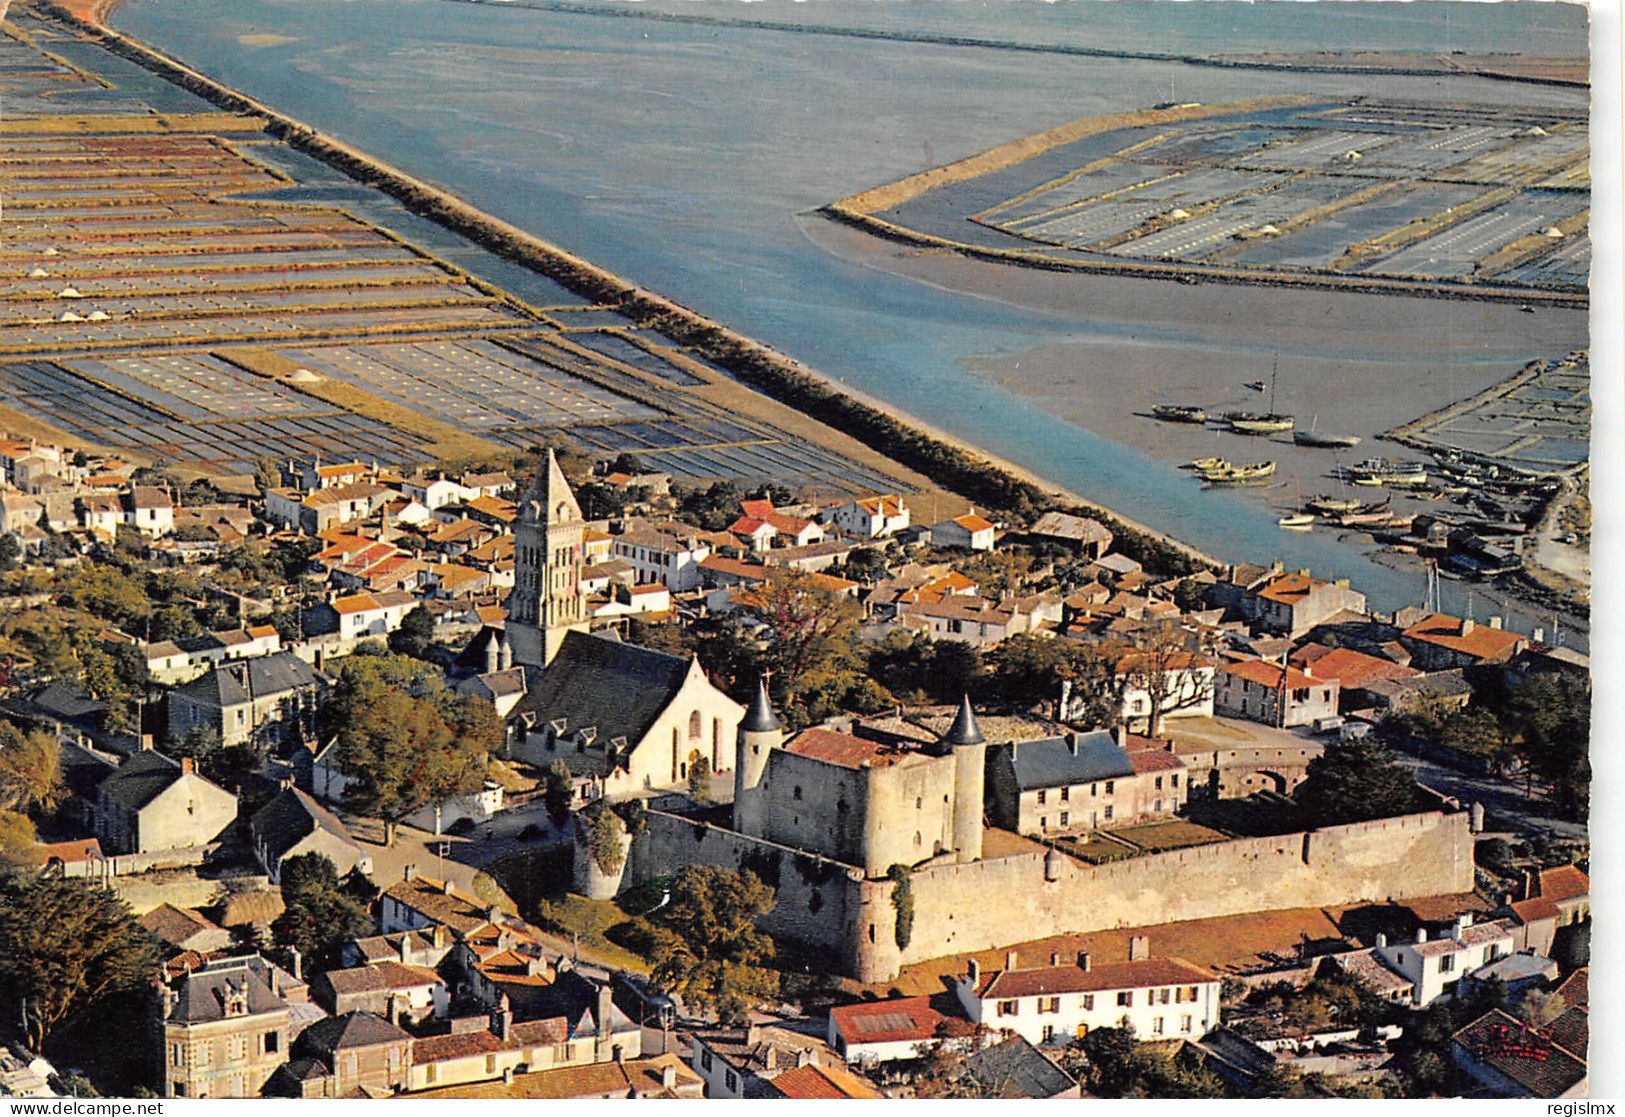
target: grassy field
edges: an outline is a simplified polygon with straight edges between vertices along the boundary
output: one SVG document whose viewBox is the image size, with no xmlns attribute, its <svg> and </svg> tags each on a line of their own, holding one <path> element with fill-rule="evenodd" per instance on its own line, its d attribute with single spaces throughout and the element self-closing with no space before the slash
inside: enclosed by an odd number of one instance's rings
<svg viewBox="0 0 1625 1117">
<path fill-rule="evenodd" d="M 1228 840 L 1228 836 L 1221 831 L 1183 820 L 1170 820 L 1112 830 L 1113 836 L 1133 843 L 1148 851 L 1153 852 L 1210 844 Z"/>
<path fill-rule="evenodd" d="M 520 915 L 545 929 L 568 936 L 575 935 L 585 956 L 609 967 L 648 972 L 650 962 L 616 941 L 632 918 L 614 902 L 594 901 L 568 891 L 570 858 L 558 856 L 557 851 L 539 850 L 517 853 L 492 863 L 486 871 L 515 902 Z"/>
</svg>

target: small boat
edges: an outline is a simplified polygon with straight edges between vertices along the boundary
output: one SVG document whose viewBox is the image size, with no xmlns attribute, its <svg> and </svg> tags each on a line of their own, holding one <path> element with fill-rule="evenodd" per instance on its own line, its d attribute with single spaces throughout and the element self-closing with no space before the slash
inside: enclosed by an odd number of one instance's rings
<svg viewBox="0 0 1625 1117">
<path fill-rule="evenodd" d="M 1295 426 L 1294 416 L 1281 415 L 1273 413 L 1262 414 L 1247 412 L 1229 412 L 1224 417 L 1231 429 L 1238 434 L 1259 435 L 1291 431 Z"/>
<path fill-rule="evenodd" d="M 1247 383 L 1243 386 L 1263 393 L 1267 385 L 1264 380 L 1256 380 Z"/>
<path fill-rule="evenodd" d="M 1396 486 L 1425 484 L 1428 476 L 1422 463 L 1399 461 L 1381 458 L 1372 458 L 1349 468 L 1351 479 L 1358 485 L 1391 485 Z"/>
<path fill-rule="evenodd" d="M 1217 484 L 1238 484 L 1265 480 L 1275 473 L 1277 466 L 1275 460 L 1244 465 L 1227 465 L 1221 469 L 1204 470 L 1201 474 L 1204 481 Z"/>
<path fill-rule="evenodd" d="M 1205 423 L 1207 417 L 1204 409 L 1200 407 L 1179 405 L 1157 405 L 1152 407 L 1152 413 L 1155 418 L 1166 421 L 1196 424 Z"/>
<path fill-rule="evenodd" d="M 1313 526 L 1316 517 L 1309 513 L 1296 513 L 1278 518 L 1277 525 L 1286 528 L 1299 528 Z"/>
<path fill-rule="evenodd" d="M 1335 515 L 1354 511 L 1360 507 L 1362 503 L 1358 498 L 1336 498 L 1328 496 L 1317 496 L 1305 506 L 1311 510 L 1326 515 Z"/>
<path fill-rule="evenodd" d="M 1365 526 L 1377 526 L 1389 523 L 1393 518 L 1389 500 L 1374 504 L 1365 505 L 1355 511 L 1343 514 L 1338 519 L 1339 524 L 1346 527 Z"/>
<path fill-rule="evenodd" d="M 1521 312 L 1531 314 L 1535 313 L 1535 308 L 1529 304 L 1522 304 L 1519 308 Z"/>
<path fill-rule="evenodd" d="M 1361 440 L 1359 436 L 1335 435 L 1318 435 L 1318 415 L 1312 419 L 1311 428 L 1307 431 L 1297 430 L 1293 431 L 1293 440 L 1296 445 L 1320 448 L 1346 448 L 1358 445 Z"/>
<path fill-rule="evenodd" d="M 1229 468 L 1230 464 L 1227 459 L 1216 456 L 1196 459 L 1186 464 L 1185 468 L 1200 471 L 1205 471 L 1223 468 Z"/>
</svg>

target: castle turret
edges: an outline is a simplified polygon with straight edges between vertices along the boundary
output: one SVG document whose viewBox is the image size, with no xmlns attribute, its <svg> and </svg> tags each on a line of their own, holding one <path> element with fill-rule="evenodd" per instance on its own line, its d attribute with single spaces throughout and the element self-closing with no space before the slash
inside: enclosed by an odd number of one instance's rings
<svg viewBox="0 0 1625 1117">
<path fill-rule="evenodd" d="M 967 694 L 953 723 L 940 744 L 954 755 L 955 787 L 953 805 L 953 840 L 957 862 L 964 863 L 980 859 L 982 852 L 986 740 L 979 729 Z"/>
<path fill-rule="evenodd" d="M 735 831 L 760 837 L 764 826 L 761 783 L 771 750 L 783 744 L 783 728 L 772 709 L 765 681 L 759 678 L 755 696 L 739 726 L 736 757 L 733 820 Z"/>
</svg>

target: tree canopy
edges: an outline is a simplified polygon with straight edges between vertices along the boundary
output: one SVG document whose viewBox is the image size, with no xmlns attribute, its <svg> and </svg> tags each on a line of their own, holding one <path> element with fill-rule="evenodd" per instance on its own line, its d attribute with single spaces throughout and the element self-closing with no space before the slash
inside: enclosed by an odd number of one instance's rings
<svg viewBox="0 0 1625 1117">
<path fill-rule="evenodd" d="M 395 824 L 414 811 L 451 795 L 477 790 L 485 779 L 488 757 L 501 746 L 504 732 L 501 720 L 490 702 L 450 691 L 437 669 L 407 656 L 389 655 L 350 656 L 335 670 L 338 680 L 327 714 L 330 730 L 338 739 L 336 758 L 340 769 L 351 779 L 342 796 L 348 810 L 384 819 L 392 837 Z"/>
<path fill-rule="evenodd" d="M 346 942 L 366 935 L 372 930 L 372 921 L 367 908 L 340 880 L 332 860 L 319 853 L 311 853 L 288 859 L 282 866 L 280 888 L 286 907 L 272 924 L 273 937 L 280 946 L 296 948 L 310 960 L 313 970 L 337 965 L 339 951 Z"/>
<path fill-rule="evenodd" d="M 1411 772 L 1397 763 L 1386 747 L 1372 739 L 1328 742 L 1323 753 L 1309 761 L 1306 778 L 1294 794 L 1305 824 L 1314 827 L 1342 824 L 1396 816 L 1417 809 L 1419 788 Z"/>
<path fill-rule="evenodd" d="M 158 958 L 152 939 L 132 916 L 126 903 L 113 893 L 78 880 L 23 873 L 0 875 L 0 989 L 4 990 L 8 1020 L 23 1022 L 23 1039 L 32 1050 L 40 1050 L 52 1032 L 79 1017 L 94 1013 L 100 1002 L 119 993 L 133 991 L 150 982 Z"/>
<path fill-rule="evenodd" d="M 670 902 L 656 914 L 652 957 L 655 964 L 652 975 L 657 986 L 680 995 L 692 1011 L 714 1012 L 725 1020 L 739 1020 L 752 1005 L 777 993 L 778 975 L 763 966 L 773 955 L 773 944 L 756 923 L 774 907 L 775 893 L 752 872 L 736 872 L 713 866 L 688 866 L 672 881 Z"/>
</svg>

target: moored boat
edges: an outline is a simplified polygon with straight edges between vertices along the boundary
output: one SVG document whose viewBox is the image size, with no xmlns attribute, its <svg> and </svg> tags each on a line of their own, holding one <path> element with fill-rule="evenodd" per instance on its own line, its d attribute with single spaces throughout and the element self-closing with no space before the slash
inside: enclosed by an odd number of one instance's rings
<svg viewBox="0 0 1625 1117">
<path fill-rule="evenodd" d="M 1228 468 L 1230 464 L 1227 459 L 1215 456 L 1196 459 L 1186 464 L 1185 468 L 1200 471 L 1204 471 L 1223 468 Z"/>
<path fill-rule="evenodd" d="M 1332 515 L 1355 511 L 1363 502 L 1356 498 L 1338 498 L 1327 496 L 1317 496 L 1305 506 L 1312 511 L 1326 515 Z"/>
<path fill-rule="evenodd" d="M 1244 465 L 1231 465 L 1227 463 L 1224 468 L 1205 470 L 1200 473 L 1204 481 L 1217 484 L 1237 484 L 1265 480 L 1275 473 L 1277 466 L 1275 460 Z"/>
<path fill-rule="evenodd" d="M 1426 470 L 1421 463 L 1378 458 L 1372 458 L 1349 468 L 1350 478 L 1358 485 L 1419 485 L 1427 482 Z"/>
<path fill-rule="evenodd" d="M 1155 418 L 1166 421 L 1196 424 L 1205 423 L 1207 416 L 1203 407 L 1179 405 L 1157 405 L 1152 407 L 1152 413 Z"/>
<path fill-rule="evenodd" d="M 1231 429 L 1238 434 L 1258 435 L 1291 431 L 1295 425 L 1295 417 L 1273 413 L 1263 414 L 1247 412 L 1229 412 L 1224 417 Z"/>
<path fill-rule="evenodd" d="M 1308 431 L 1294 430 L 1293 435 L 1294 442 L 1299 445 L 1317 448 L 1346 448 L 1358 445 L 1361 440 L 1359 436 L 1327 435 L 1320 435 L 1312 430 Z"/>
<path fill-rule="evenodd" d="M 1300 512 L 1278 518 L 1277 524 L 1284 528 L 1296 528 L 1312 526 L 1316 520 L 1313 514 Z"/>
</svg>

